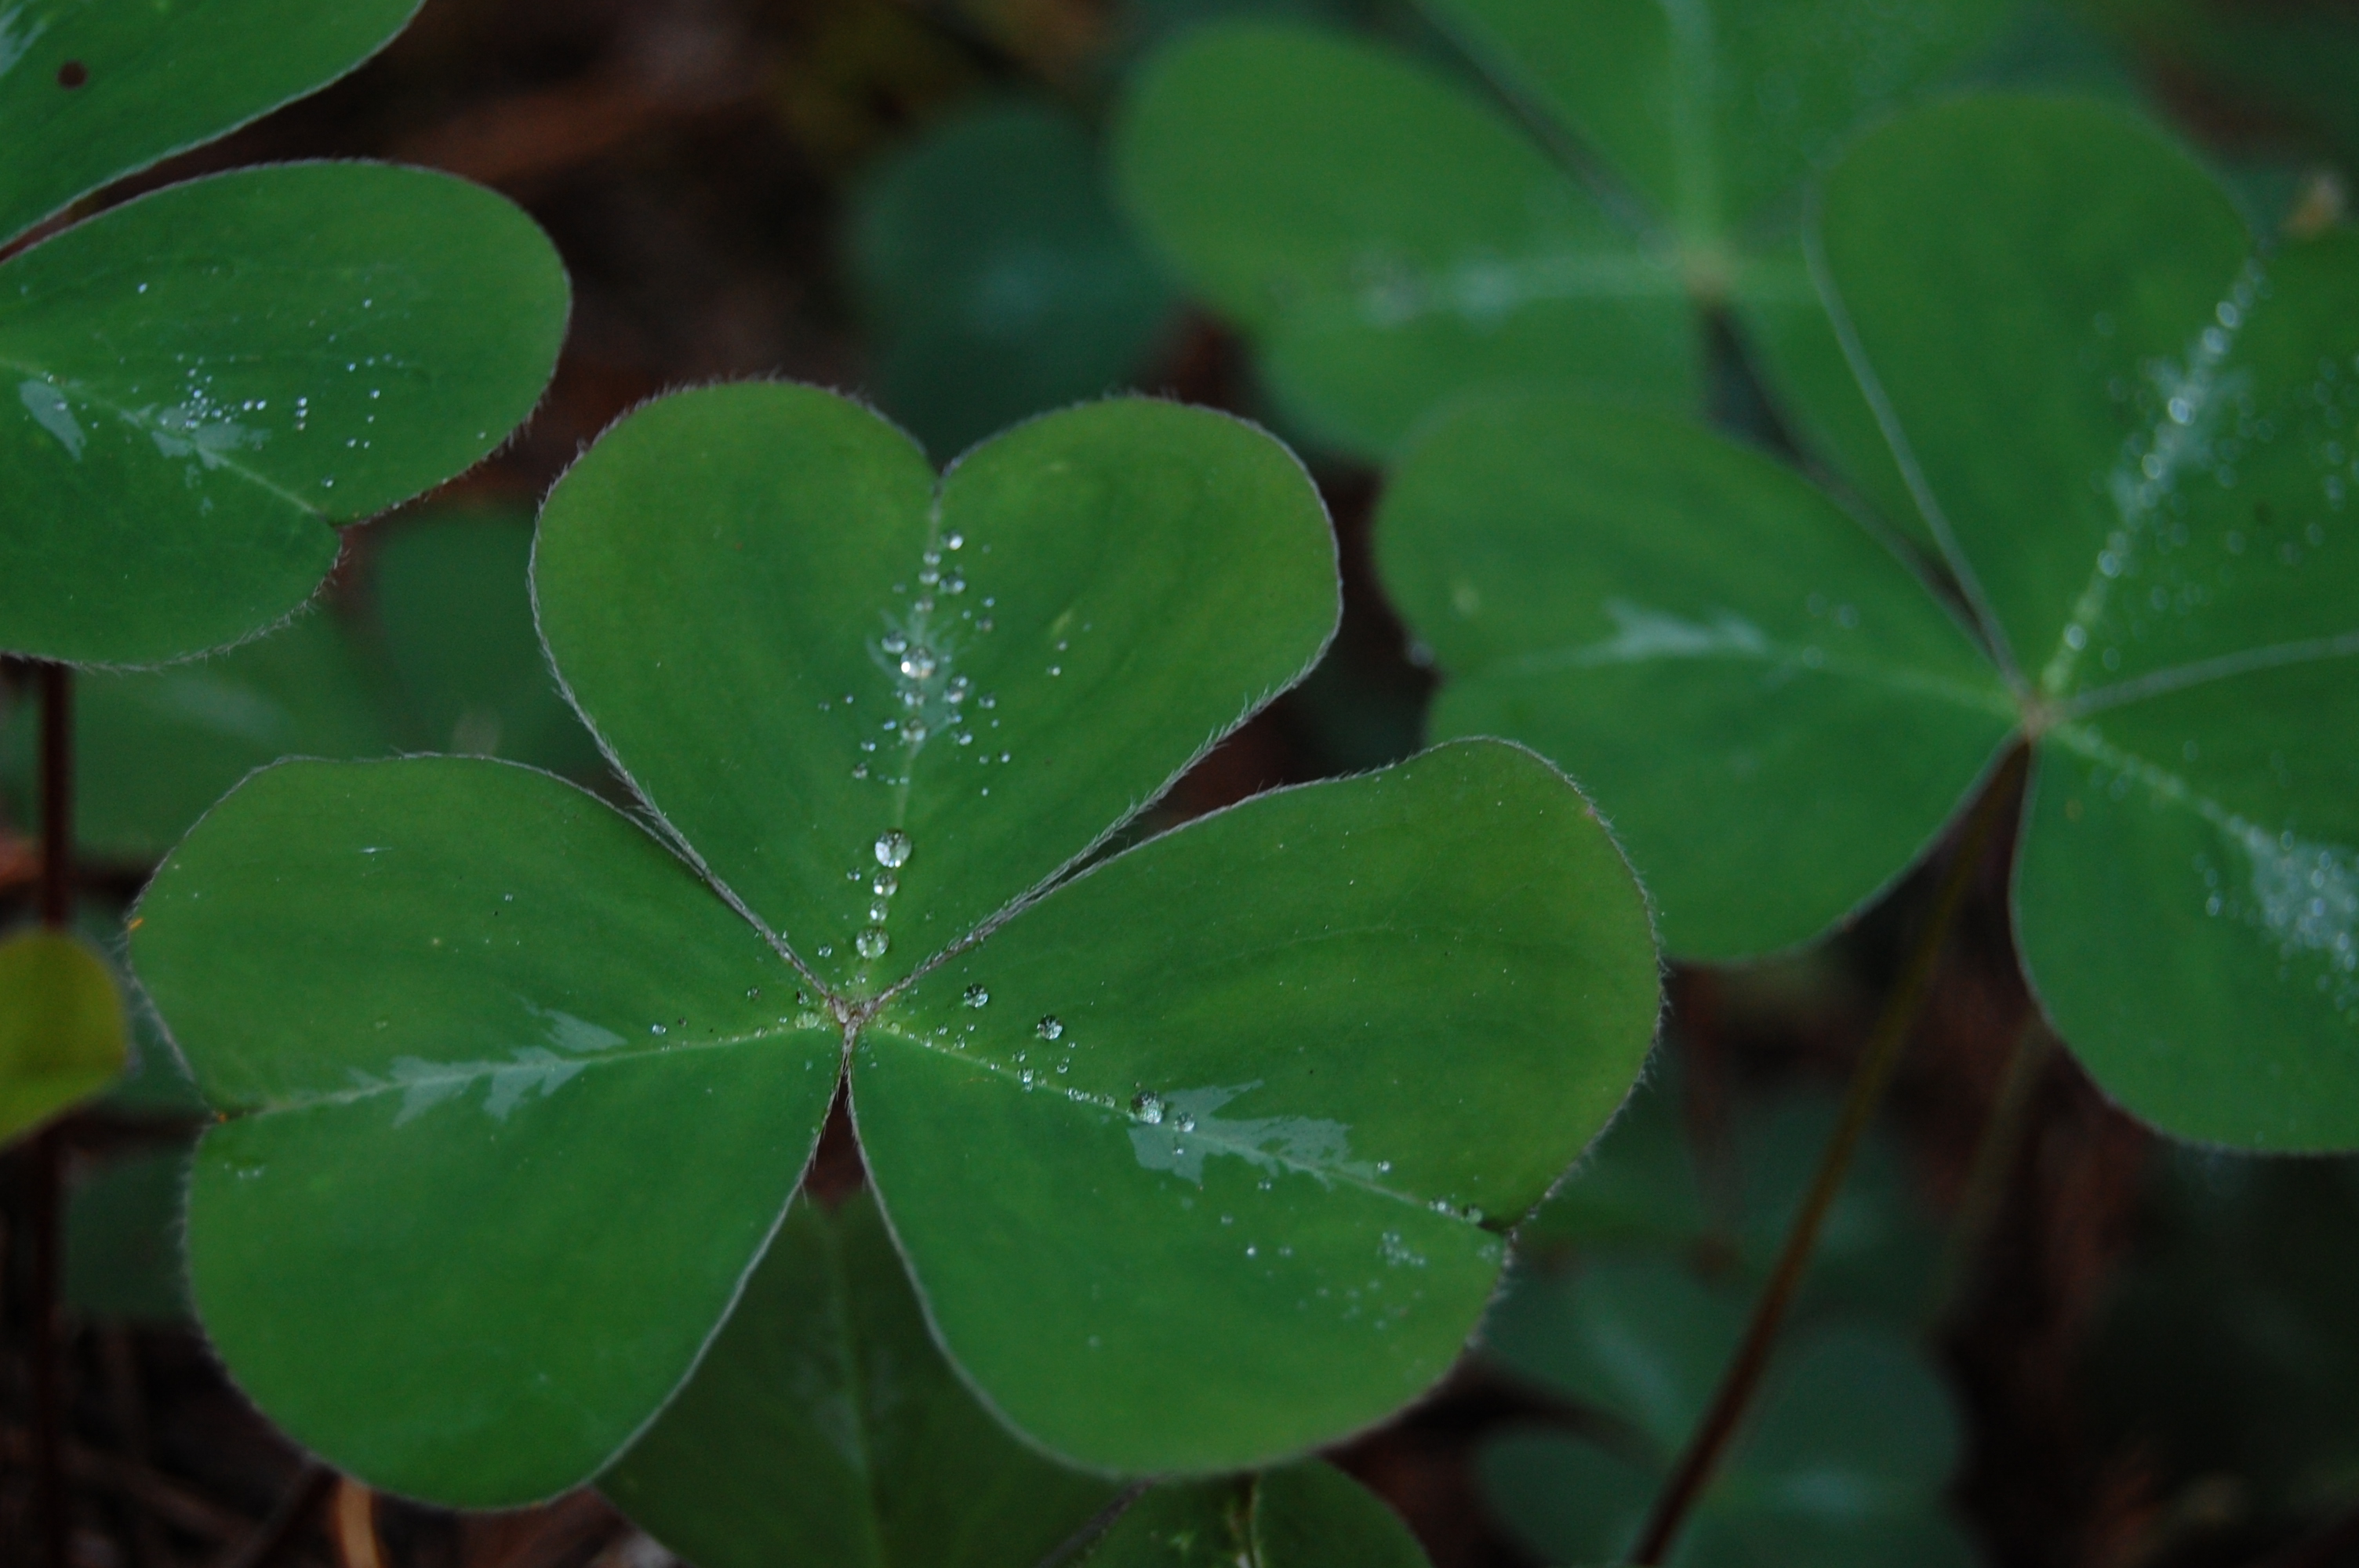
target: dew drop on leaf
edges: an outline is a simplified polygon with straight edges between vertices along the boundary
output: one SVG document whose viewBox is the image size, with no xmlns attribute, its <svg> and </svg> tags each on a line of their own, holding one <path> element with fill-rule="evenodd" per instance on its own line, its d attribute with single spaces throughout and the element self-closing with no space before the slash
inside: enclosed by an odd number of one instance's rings
<svg viewBox="0 0 2359 1568">
<path fill-rule="evenodd" d="M 1036 1026 L 1036 1032 L 1041 1039 L 1051 1041 L 1059 1039 L 1063 1034 L 1063 1024 L 1054 1014 L 1043 1016 Z"/>
<path fill-rule="evenodd" d="M 1158 1096 L 1149 1092 L 1137 1095 L 1131 1103 L 1134 1113 L 1141 1121 L 1150 1125 L 1159 1124 L 1164 1119 L 1164 1106 Z"/>
<path fill-rule="evenodd" d="M 966 987 L 961 997 L 964 1005 L 972 1009 L 980 1009 L 987 1005 L 990 999 L 988 989 L 980 984 Z"/>
<path fill-rule="evenodd" d="M 879 864 L 888 869 L 897 869 L 908 860 L 912 848 L 911 841 L 906 834 L 894 828 L 879 836 L 874 843 L 874 855 Z"/>
<path fill-rule="evenodd" d="M 873 960 L 882 957 L 889 949 L 890 940 L 888 934 L 880 927 L 871 926 L 860 932 L 854 939 L 854 946 L 860 957 L 865 959 Z"/>
</svg>

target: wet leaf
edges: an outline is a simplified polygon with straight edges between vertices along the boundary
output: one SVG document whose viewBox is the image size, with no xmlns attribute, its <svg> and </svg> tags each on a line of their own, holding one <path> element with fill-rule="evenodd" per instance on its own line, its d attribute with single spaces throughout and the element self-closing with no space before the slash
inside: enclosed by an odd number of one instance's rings
<svg viewBox="0 0 2359 1568">
<path fill-rule="evenodd" d="M 11 1140 L 103 1088 L 124 1068 L 127 1033 L 123 1001 L 106 961 L 85 942 L 71 934 L 38 929 L 20 931 L 0 940 L 0 1141 Z"/>
<path fill-rule="evenodd" d="M 1087 127 L 1051 105 L 1011 98 L 970 110 L 935 125 L 867 177 L 855 197 L 847 239 L 847 261 L 878 341 L 877 395 L 933 452 L 949 456 L 1016 419 L 1104 393 L 1131 380 L 1172 326 L 1175 300 L 1156 267 L 1114 213 L 1096 146 Z"/>
<path fill-rule="evenodd" d="M 564 324 L 567 285 L 549 243 L 521 212 L 493 193 L 437 174 L 364 164 L 310 164 L 236 172 L 168 188 L 71 228 L 0 265 L 0 486 L 12 498 L 7 529 L 0 535 L 0 645 L 16 653 L 81 663 L 153 664 L 230 643 L 285 618 L 311 594 L 339 549 L 335 525 L 368 516 L 451 476 L 489 452 L 532 407 L 549 376 Z"/>
<path fill-rule="evenodd" d="M 792 969 L 676 857 L 603 803 L 549 776 L 490 760 L 415 759 L 394 762 L 284 762 L 241 785 L 172 856 L 142 902 L 132 953 L 221 1122 L 206 1130 L 195 1160 L 187 1227 L 193 1295 L 205 1328 L 237 1383 L 294 1437 L 388 1488 L 465 1503 L 515 1501 L 564 1490 L 611 1460 L 686 1375 L 770 1233 L 810 1151 L 833 1086 L 842 1043 L 832 1020 L 801 1020 Z"/>
<path fill-rule="evenodd" d="M 1458 1353 L 1497 1276 L 1500 1225 L 1529 1207 L 1625 1095 L 1651 1038 L 1658 988 L 1646 913 L 1620 857 L 1580 795 L 1531 753 L 1489 741 L 1445 748 L 1387 773 L 1266 796 L 1057 879 L 1317 655 L 1336 613 L 1332 545 L 1310 483 L 1276 442 L 1223 416 L 1142 400 L 1100 404 L 1027 425 L 975 452 L 939 484 L 908 442 L 855 406 L 802 388 L 738 385 L 667 399 L 621 425 L 562 482 L 545 513 L 536 569 L 543 633 L 572 695 L 705 882 L 610 813 L 543 776 L 484 762 L 282 765 L 243 785 L 166 862 L 134 939 L 142 977 L 227 1121 L 200 1148 L 190 1234 L 199 1308 L 234 1375 L 290 1432 L 378 1485 L 461 1502 L 522 1501 L 592 1473 L 670 1394 L 782 1206 L 845 1047 L 867 1167 L 943 1348 L 992 1408 L 1051 1452 L 1100 1469 L 1216 1474 L 1292 1455 L 1377 1420 L 1432 1382 Z M 386 1282 L 357 1309 L 331 1292 L 361 1275 Z"/>
<path fill-rule="evenodd" d="M 2180 152 L 2118 112 L 2062 102 L 1990 98 L 1925 111 L 1864 142 L 1827 185 L 1822 247 L 1826 279 L 1960 576 L 2038 736 L 2038 764 L 2018 855 L 2017 926 L 2027 971 L 2049 1017 L 2112 1098 L 2169 1132 L 2235 1146 L 2293 1150 L 2359 1144 L 2359 237 L 2345 231 L 2257 257 L 2229 200 Z M 1974 225 L 1926 235 L 1929 191 L 1990 193 Z"/>
<path fill-rule="evenodd" d="M 2349 675 L 2359 648 L 2359 239 L 2344 232 L 2256 258 L 2231 202 L 2182 152 L 2110 107 L 1994 94 L 1918 112 L 1869 136 L 1828 178 L 1819 265 L 1854 364 L 1975 622 L 1971 635 L 1831 504 L 1772 463 L 1668 423 L 1527 396 L 1444 418 L 1404 462 L 1379 527 L 1388 585 L 1457 680 L 1437 705 L 1436 730 L 1526 737 L 1593 786 L 1658 896 L 1673 949 L 1724 957 L 1803 941 L 1874 896 L 1930 843 L 2010 732 L 2037 742 L 2015 892 L 2019 948 L 2047 1015 L 2113 1098 L 2169 1133 L 2249 1148 L 2296 1150 L 2359 1145 L 2359 689 Z"/>
<path fill-rule="evenodd" d="M 807 1568 L 1034 1568 L 1115 1497 L 1118 1483 L 1059 1467 L 1011 1436 L 979 1402 L 936 1346 L 874 1198 L 862 1192 L 831 1213 L 798 1197 L 696 1374 L 599 1487 L 644 1528 L 703 1568 L 763 1568 L 788 1562 Z"/>
<path fill-rule="evenodd" d="M 1594 792 L 1658 903 L 1667 946 L 1685 956 L 1721 960 L 1799 946 L 1871 901 L 1928 848 L 1997 754 L 2017 717 L 2003 679 L 1908 567 L 1811 485 L 1773 459 L 1680 419 L 1554 396 L 1471 401 L 1437 420 L 1403 460 L 1378 514 L 1378 557 L 1390 594 L 1451 676 L 1430 719 L 1434 735 L 1502 734 L 1528 741 L 1571 770 Z"/>
<path fill-rule="evenodd" d="M 1129 103 L 1119 146 L 1125 191 L 1141 222 L 1194 289 L 1259 339 L 1266 372 L 1290 412 L 1321 437 L 1366 455 L 1392 455 L 1422 415 L 1471 385 L 1569 384 L 1621 397 L 1692 406 L 1704 393 L 1700 312 L 1727 308 L 1746 330 L 1760 371 L 1804 440 L 1904 523 L 1907 498 L 1818 304 L 1794 236 L 1810 168 L 1855 127 L 1959 68 L 1996 38 L 2016 9 L 2012 0 L 1815 0 L 1803 5 L 1667 5 L 1649 0 L 1430 0 L 1428 12 L 1504 96 L 1529 110 L 1535 125 L 1519 125 L 1476 92 L 1396 55 L 1306 30 L 1234 25 L 1180 42 L 1150 65 Z M 1602 204 L 1575 179 L 1574 166 L 1610 176 Z"/>
<path fill-rule="evenodd" d="M 418 10 L 418 0 L 345 0 L 329 6 L 304 0 L 209 0 L 201 5 L 92 5 L 74 0 L 11 0 L 0 8 L 0 143 L 12 150 L 0 169 L 0 244 L 81 195 L 181 149 L 208 141 L 347 72 L 388 41 Z"/>
</svg>

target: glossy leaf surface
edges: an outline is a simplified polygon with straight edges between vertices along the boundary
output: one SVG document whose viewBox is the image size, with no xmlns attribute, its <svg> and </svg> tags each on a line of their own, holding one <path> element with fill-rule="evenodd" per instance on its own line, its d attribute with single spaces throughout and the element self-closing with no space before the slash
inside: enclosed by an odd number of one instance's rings
<svg viewBox="0 0 2359 1568">
<path fill-rule="evenodd" d="M 1129 851 L 1061 888 L 912 985 L 864 1030 L 853 1064 L 853 1104 L 869 1164 L 945 1342 L 1012 1420 L 1060 1453 L 1130 1472 L 1209 1471 L 1280 1456 L 1375 1421 L 1435 1379 L 1454 1358 L 1497 1278 L 1501 1242 L 1479 1219 L 1519 1215 L 1621 1100 L 1647 1050 L 1657 997 L 1636 889 L 1580 797 L 1530 754 L 1494 743 L 1445 747 L 1377 775 L 1270 795 Z M 1174 1368 L 1215 1366 L 1224 1376 L 1175 1376 Z"/>
<path fill-rule="evenodd" d="M 98 186 L 235 127 L 350 70 L 400 30 L 418 8 L 418 0 L 344 0 L 329 6 L 300 0 L 202 0 L 177 5 L 87 5 L 72 0 L 14 0 L 0 10 L 0 143 L 12 150 L 0 170 L 0 244 Z"/>
<path fill-rule="evenodd" d="M 70 934 L 38 929 L 16 932 L 0 940 L 0 1141 L 15 1138 L 82 1099 L 100 1092 L 121 1070 L 127 1052 L 127 1029 L 122 999 L 109 967 L 84 941 Z"/>
<path fill-rule="evenodd" d="M 135 953 L 211 1098 L 239 1114 L 200 1152 L 191 1231 L 198 1305 L 241 1382 L 289 1430 L 379 1483 L 462 1502 L 521 1499 L 588 1475 L 669 1394 L 781 1206 L 844 1044 L 857 1040 L 852 1106 L 882 1202 L 944 1346 L 990 1404 L 1049 1447 L 1099 1468 L 1223 1471 L 1326 1442 L 1411 1398 L 1452 1359 L 1490 1292 L 1500 1242 L 1475 1219 L 1527 1208 L 1620 1100 L 1649 1043 L 1658 986 L 1645 911 L 1625 867 L 1580 795 L 1530 753 L 1494 743 L 1451 747 L 1386 774 L 1277 795 L 1179 831 L 1022 903 L 1315 654 L 1334 616 L 1333 549 L 1309 483 L 1278 446 L 1233 420 L 1154 403 L 1110 402 L 1038 421 L 985 447 L 934 488 L 908 441 L 850 403 L 798 388 L 752 385 L 683 395 L 642 410 L 573 470 L 547 509 L 537 566 L 544 633 L 576 697 L 713 886 L 578 793 L 526 771 L 462 761 L 280 767 L 246 784 L 190 837 L 146 899 Z M 387 1279 L 334 1341 L 273 1332 L 323 1313 L 331 1279 Z M 789 943 L 806 991 L 777 1001 Z M 408 1155 L 353 1160 L 361 1139 Z"/>
<path fill-rule="evenodd" d="M 2359 1144 L 2359 510 L 2352 423 L 2359 409 L 2359 240 L 2345 232 L 2255 258 L 2233 207 L 2183 154 L 2113 110 L 2055 101 L 1989 98 L 1929 110 L 1873 136 L 1829 179 L 1821 247 L 1824 277 L 1952 557 L 2046 733 L 2018 860 L 2017 926 L 2027 968 L 2047 1012 L 2109 1094 L 2178 1135 L 2253 1148 L 2314 1149 Z M 1929 192 L 1986 192 L 1982 221 L 1944 244 L 1919 232 Z"/>
<path fill-rule="evenodd" d="M 1554 395 L 1471 401 L 1436 422 L 1402 461 L 1378 514 L 1378 557 L 1390 595 L 1451 676 L 1430 720 L 1436 735 L 1503 734 L 1535 744 L 1593 788 L 1657 901 L 1672 951 L 1721 960 L 1799 945 L 1867 902 L 1928 848 L 2013 729 L 2014 707 L 1995 670 L 1907 567 L 1805 481 L 1771 459 L 1683 421 Z"/>
<path fill-rule="evenodd" d="M 807 387 L 746 384 L 665 400 L 609 434 L 550 496 L 535 561 L 538 601 L 548 646 L 585 717 L 701 862 L 832 986 L 874 995 L 1070 861 L 1316 659 L 1338 614 L 1332 538 L 1315 492 L 1285 449 L 1230 417 L 1145 400 L 1109 400 L 1021 427 L 973 453 L 940 481 L 908 438 L 851 403 Z M 890 832 L 912 846 L 884 867 L 875 847 Z M 697 611 L 649 616 L 647 594 Z M 861 950 L 869 930 L 886 935 L 883 952 Z M 897 892 L 874 891 L 888 869 Z"/>
<path fill-rule="evenodd" d="M 636 1521 L 703 1568 L 765 1568 L 782 1562 L 814 1568 L 1034 1568 L 1116 1495 L 1115 1483 L 1059 1467 L 1011 1435 L 983 1408 L 937 1347 L 873 1197 L 862 1192 L 831 1213 L 799 1197 L 692 1380 L 599 1486 Z"/>
<path fill-rule="evenodd" d="M 211 1103 L 229 1117 L 206 1131 L 196 1158 L 188 1228 L 194 1296 L 209 1336 L 242 1388 L 297 1438 L 375 1486 L 462 1502 L 509 1502 L 563 1490 L 614 1455 L 685 1376 L 772 1229 L 808 1155 L 833 1087 L 840 1041 L 832 1023 L 798 1020 L 793 971 L 677 859 L 607 806 L 549 777 L 495 762 L 422 759 L 391 763 L 282 763 L 241 785 L 168 860 L 142 903 L 132 952 Z"/>
<path fill-rule="evenodd" d="M 1018 418 L 1109 391 L 1129 381 L 1171 326 L 1175 300 L 1157 268 L 1119 221 L 1109 200 L 1097 146 L 1086 126 L 1049 104 L 1011 98 L 964 113 L 931 128 L 866 178 L 856 197 L 846 245 L 853 281 L 879 340 L 876 390 L 883 404 L 938 455 L 948 456 Z"/>
<path fill-rule="evenodd" d="M 529 411 L 549 374 L 565 320 L 567 286 L 554 253 L 533 223 L 501 197 L 444 176 L 380 166 L 314 164 L 243 171 L 165 189 L 70 229 L 0 266 L 0 490 L 11 498 L 0 547 L 0 646 L 77 663 L 151 664 L 227 643 L 287 615 L 311 593 L 339 548 L 333 525 L 367 516 L 451 476 L 484 455 Z"/>
</svg>

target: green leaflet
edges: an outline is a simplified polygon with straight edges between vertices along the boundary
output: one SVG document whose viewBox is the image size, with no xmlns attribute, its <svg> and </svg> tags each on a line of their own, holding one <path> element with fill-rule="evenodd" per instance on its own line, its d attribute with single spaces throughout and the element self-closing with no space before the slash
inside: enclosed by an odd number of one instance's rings
<svg viewBox="0 0 2359 1568">
<path fill-rule="evenodd" d="M 2054 1025 L 2116 1100 L 2175 1135 L 2265 1150 L 2359 1144 L 2359 546 L 2350 496 L 2359 485 L 2359 241 L 2343 232 L 2256 259 L 2228 201 L 2180 151 L 2110 108 L 1995 95 L 1922 110 L 1870 136 L 1828 178 L 1815 260 L 1856 371 L 1976 620 L 1982 656 L 1905 574 L 1786 475 L 1704 435 L 1561 403 L 1508 402 L 1441 421 L 1405 462 L 1382 521 L 1387 582 L 1460 682 L 1436 710 L 1441 733 L 1484 729 L 1527 737 L 1593 784 L 1658 893 L 1673 948 L 1723 957 L 1799 941 L 1873 894 L 1930 841 L 2009 731 L 2035 738 L 2037 764 L 2017 857 L 2017 930 L 2027 973 Z M 1980 217 L 1963 230 L 1945 219 L 1971 201 Z M 1621 451 L 1593 431 L 1634 427 Z"/>
<path fill-rule="evenodd" d="M 563 327 L 567 286 L 554 253 L 527 218 L 498 196 L 443 176 L 380 166 L 311 164 L 237 172 L 162 189 L 75 226 L 0 265 L 0 492 L 10 498 L 0 542 L 0 647 L 77 663 L 153 664 L 232 643 L 287 616 L 312 592 L 339 549 L 334 525 L 367 516 L 450 477 L 488 453 L 530 408 L 549 377 Z"/>
<path fill-rule="evenodd" d="M 1897 1567 L 1971 1563 L 1972 1551 L 1941 1515 L 1940 1498 L 1959 1452 L 1958 1421 L 1940 1382 L 1900 1336 L 1887 1330 L 1842 1326 L 1816 1329 L 1781 1355 L 1756 1412 L 1723 1471 L 1703 1497 L 1671 1561 L 1689 1568 L 1808 1562 Z M 1605 1421 L 1620 1441 L 1609 1444 L 1532 1428 L 1495 1438 L 1480 1461 L 1487 1492 L 1508 1523 L 1551 1563 L 1617 1562 L 1630 1548 L 1668 1470 L 1707 1402 L 1744 1325 L 1741 1296 L 1710 1292 L 1668 1260 L 1593 1263 L 1561 1293 L 1510 1296 L 1490 1335 L 1510 1363 Z"/>
<path fill-rule="evenodd" d="M 390 39 L 418 9 L 418 0 L 344 0 L 329 6 L 304 0 L 199 0 L 174 5 L 87 5 L 72 0 L 10 0 L 0 7 L 0 145 L 11 149 L 0 170 L 0 244 L 89 191 L 182 149 L 212 139 L 349 71 Z"/>
<path fill-rule="evenodd" d="M 1133 1505 L 1081 1562 L 1087 1568 L 1426 1568 L 1429 1560 L 1415 1539 L 1384 1503 L 1333 1466 L 1313 1459 L 1240 1480 L 1159 1487 Z"/>
<path fill-rule="evenodd" d="M 128 1046 L 124 1005 L 110 968 L 86 942 L 70 934 L 36 929 L 16 932 L 0 940 L 0 1141 L 9 1141 L 104 1087 L 123 1068 Z"/>
<path fill-rule="evenodd" d="M 1319 436 L 1362 454 L 1393 456 L 1423 414 L 1473 385 L 1553 384 L 1662 404 L 1693 403 L 1703 392 L 1698 310 L 1726 307 L 1745 329 L 1764 378 L 1803 438 L 1894 517 L 1908 519 L 1907 495 L 1851 379 L 1793 241 L 1810 167 L 1864 121 L 1950 73 L 1993 41 L 2017 8 L 2009 0 L 1822 0 L 1772 6 L 1634 0 L 1429 0 L 1428 12 L 1533 124 L 1520 126 L 1478 96 L 1398 57 L 1309 30 L 1239 25 L 1203 30 L 1151 63 L 1127 107 L 1117 147 L 1125 196 L 1147 231 L 1200 294 L 1260 337 L 1266 372 L 1290 413 Z M 1614 180 L 1601 202 L 1556 155 L 1569 142 Z"/>
<path fill-rule="evenodd" d="M 598 1484 L 635 1520 L 704 1568 L 762 1568 L 787 1562 L 810 1568 L 1034 1568 L 1117 1495 L 1115 1483 L 1060 1468 L 1016 1440 L 981 1406 L 931 1340 L 919 1303 L 872 1196 L 862 1192 L 831 1213 L 798 1197 L 699 1370 L 653 1427 Z"/>
<path fill-rule="evenodd" d="M 953 454 L 1019 417 L 1103 393 L 1131 379 L 1172 324 L 1174 299 L 1157 270 L 1120 222 L 1103 189 L 1099 150 L 1087 127 L 1049 104 L 1012 98 L 973 109 L 930 128 L 863 181 L 845 241 L 850 269 L 880 343 L 876 380 L 879 399 L 936 453 Z"/>
<path fill-rule="evenodd" d="M 1801 945 L 1873 898 L 1924 850 L 1994 759 L 2016 719 L 2004 681 L 1908 567 L 1813 487 L 1775 460 L 1679 419 L 1557 396 L 1473 401 L 1437 420 L 1403 461 L 1379 511 L 1377 558 L 1394 600 L 1452 676 L 1430 719 L 1435 735 L 1504 734 L 1530 741 L 1593 787 L 1658 903 L 1667 946 L 1684 956 L 1724 959 Z"/>
<path fill-rule="evenodd" d="M 1336 612 L 1332 546 L 1310 483 L 1277 444 L 1226 417 L 1140 400 L 1099 404 L 1019 427 L 935 481 L 907 439 L 849 403 L 801 388 L 754 385 L 674 396 L 620 425 L 560 486 L 545 512 L 535 571 L 544 635 L 577 703 L 706 881 L 588 797 L 522 769 L 461 761 L 282 765 L 244 784 L 174 853 L 144 903 L 134 956 L 211 1099 L 235 1113 L 200 1146 L 190 1228 L 197 1306 L 233 1374 L 290 1432 L 379 1486 L 472 1504 L 541 1496 L 595 1472 L 661 1407 L 717 1323 L 781 1207 L 848 1051 L 853 1110 L 877 1193 L 940 1343 L 992 1408 L 1052 1451 L 1097 1469 L 1214 1473 L 1290 1455 L 1383 1417 L 1447 1368 L 1496 1280 L 1500 1224 L 1528 1208 L 1624 1096 L 1651 1038 L 1658 989 L 1645 911 L 1618 852 L 1561 775 L 1517 747 L 1453 745 L 1378 775 L 1278 794 L 1191 825 L 1040 891 L 1316 656 Z M 360 1275 L 386 1281 L 359 1306 L 331 1292 Z"/>
</svg>

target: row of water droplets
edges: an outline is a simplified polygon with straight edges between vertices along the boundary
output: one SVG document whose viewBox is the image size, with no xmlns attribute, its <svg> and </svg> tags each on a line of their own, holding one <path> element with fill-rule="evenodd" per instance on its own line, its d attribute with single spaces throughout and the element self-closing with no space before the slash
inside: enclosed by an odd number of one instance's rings
<svg viewBox="0 0 2359 1568">
<path fill-rule="evenodd" d="M 2125 438 L 2121 458 L 2102 482 L 2117 517 L 2039 681 L 2043 691 L 2059 696 L 2068 689 L 2093 630 L 2105 619 L 2118 579 L 2136 572 L 2136 558 L 2141 548 L 2156 553 L 2185 543 L 2183 528 L 2167 530 L 2165 516 L 2184 510 L 2178 486 L 2181 474 L 2197 466 L 2211 468 L 2217 481 L 2227 462 L 2219 439 L 2222 416 L 2233 401 L 2249 406 L 2248 378 L 2223 369 L 2237 339 L 2267 286 L 2257 262 L 2247 263 L 2207 324 L 2189 345 L 2183 365 L 2164 359 L 2146 367 L 2152 406 L 2142 428 Z M 2099 337 L 2111 337 L 2117 329 L 2110 314 L 2100 313 L 2093 323 Z M 2117 384 L 2111 389 L 2117 400 L 2129 400 L 2132 389 Z M 2108 650 L 2107 668 L 2118 666 L 2118 650 Z M 2233 483 L 2233 469 L 2223 482 Z"/>
</svg>

